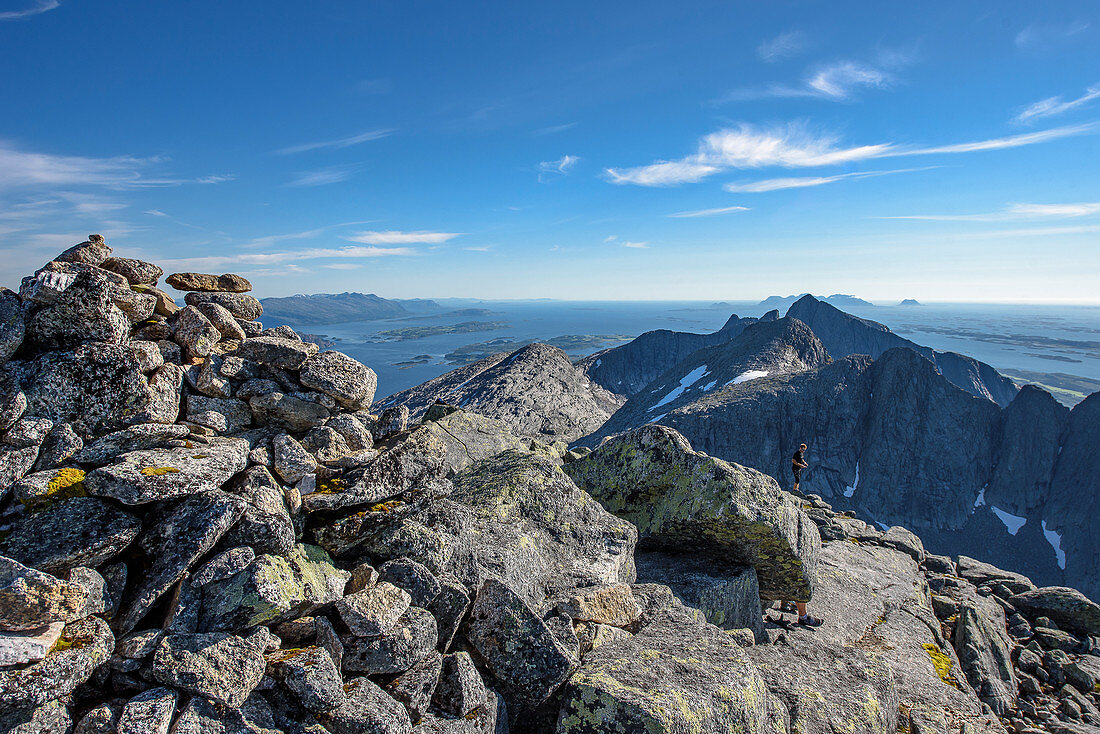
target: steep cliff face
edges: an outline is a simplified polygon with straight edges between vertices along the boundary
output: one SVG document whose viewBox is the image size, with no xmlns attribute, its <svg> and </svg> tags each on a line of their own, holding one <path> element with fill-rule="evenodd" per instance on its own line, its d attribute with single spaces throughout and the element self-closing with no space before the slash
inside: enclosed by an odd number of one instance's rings
<svg viewBox="0 0 1100 734">
<path fill-rule="evenodd" d="M 985 496 L 986 501 L 1018 516 L 1026 516 L 1043 506 L 1050 494 L 1050 484 L 1061 441 L 1070 411 L 1047 392 L 1033 385 L 1025 385 L 1002 414 L 1001 436 L 995 462 L 997 468 L 990 480 Z"/>
<path fill-rule="evenodd" d="M 434 401 L 440 400 L 504 422 L 517 435 L 549 441 L 557 440 L 572 441 L 598 428 L 621 405 L 622 399 L 590 381 L 583 372 L 573 366 L 567 354 L 558 348 L 536 342 L 509 354 L 496 355 L 387 398 L 375 407 L 383 409 L 405 405 L 414 419 L 418 419 Z"/>
<path fill-rule="evenodd" d="M 742 318 L 732 315 L 721 329 L 710 334 L 657 330 L 644 333 L 629 343 L 602 351 L 580 360 L 577 364 L 593 381 L 614 393 L 631 398 L 664 372 L 674 366 L 697 350 L 725 343 L 735 338 L 748 326 L 759 321 L 776 321 L 779 311 L 772 310 L 759 319 L 750 317 Z"/>
<path fill-rule="evenodd" d="M 700 349 L 660 375 L 628 401 L 588 442 L 651 422 L 660 422 L 663 416 L 716 390 L 769 376 L 799 372 L 825 364 L 830 359 L 821 343 L 803 323 L 793 319 L 785 319 L 748 325 L 734 340 L 716 346 Z"/>
<path fill-rule="evenodd" d="M 950 382 L 974 395 L 988 399 L 1003 407 L 1010 403 L 1017 391 L 1015 384 L 988 365 L 967 356 L 951 352 L 938 352 L 915 343 L 892 332 L 883 324 L 848 314 L 807 294 L 792 304 L 786 316 L 799 319 L 810 327 L 834 357 L 856 354 L 867 354 L 875 358 L 891 349 L 902 347 L 910 349 L 931 360 Z"/>
</svg>

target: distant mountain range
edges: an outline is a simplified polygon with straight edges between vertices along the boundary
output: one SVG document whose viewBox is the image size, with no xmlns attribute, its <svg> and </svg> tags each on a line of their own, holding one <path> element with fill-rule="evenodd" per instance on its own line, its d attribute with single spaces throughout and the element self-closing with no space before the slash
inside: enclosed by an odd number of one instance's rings
<svg viewBox="0 0 1100 734">
<path fill-rule="evenodd" d="M 824 302 L 840 307 L 874 307 L 872 303 L 853 295 L 843 294 L 834 294 L 818 299 Z M 800 299 L 812 294 L 805 293 L 798 295 L 780 296 L 776 295 L 770 296 L 759 303 L 758 305 L 781 310 L 785 310 Z"/>
<path fill-rule="evenodd" d="M 346 292 L 338 294 L 295 295 L 288 297 L 261 299 L 265 317 L 274 321 L 300 325 L 320 325 L 362 320 L 393 318 L 442 309 L 437 302 L 425 299 L 391 300 L 372 294 Z"/>
</svg>

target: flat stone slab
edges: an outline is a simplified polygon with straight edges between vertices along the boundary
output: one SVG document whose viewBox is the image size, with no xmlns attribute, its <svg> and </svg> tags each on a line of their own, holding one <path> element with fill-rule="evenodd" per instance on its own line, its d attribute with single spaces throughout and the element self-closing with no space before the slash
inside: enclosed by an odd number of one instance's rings
<svg viewBox="0 0 1100 734">
<path fill-rule="evenodd" d="M 111 498 L 130 505 L 138 505 L 218 489 L 247 466 L 249 446 L 245 439 L 222 438 L 189 448 L 153 449 L 130 452 L 122 455 L 117 463 L 91 471 L 85 479 L 85 486 L 89 494 Z"/>
<path fill-rule="evenodd" d="M 0 553 L 40 570 L 59 575 L 77 566 L 96 568 L 117 554 L 135 539 L 141 526 L 139 519 L 101 499 L 93 497 L 74 497 L 49 508 L 26 515 L 0 544 Z"/>
<path fill-rule="evenodd" d="M 808 601 L 813 593 L 815 567 L 821 540 L 816 526 L 802 510 L 794 497 L 780 490 L 776 480 L 760 472 L 696 452 L 682 435 L 666 426 L 649 425 L 612 438 L 586 457 L 565 465 L 562 469 L 612 513 L 637 525 L 641 547 L 682 552 L 695 552 L 734 564 L 756 568 L 762 598 Z"/>
</svg>

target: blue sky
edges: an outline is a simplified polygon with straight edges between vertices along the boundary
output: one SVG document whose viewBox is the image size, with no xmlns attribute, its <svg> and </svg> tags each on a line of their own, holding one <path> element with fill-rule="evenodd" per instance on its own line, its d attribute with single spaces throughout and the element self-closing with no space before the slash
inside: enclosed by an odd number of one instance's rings
<svg viewBox="0 0 1100 734">
<path fill-rule="evenodd" d="M 170 270 L 233 271 L 251 277 L 260 296 L 355 290 L 396 297 L 743 300 L 796 292 L 853 293 L 872 300 L 1100 302 L 1100 8 L 1093 2 L 990 2 L 898 4 L 839 2 L 430 3 L 426 2 L 78 2 L 74 0 L 0 0 L 0 283 L 8 286 L 90 232 L 102 232 L 120 255 L 150 259 Z"/>
</svg>

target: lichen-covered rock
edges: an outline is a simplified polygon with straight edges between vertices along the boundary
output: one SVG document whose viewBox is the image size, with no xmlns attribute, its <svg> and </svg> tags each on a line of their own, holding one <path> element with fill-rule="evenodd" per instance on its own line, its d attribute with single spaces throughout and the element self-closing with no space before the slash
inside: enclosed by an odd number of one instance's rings
<svg viewBox="0 0 1100 734">
<path fill-rule="evenodd" d="M 292 437 L 286 434 L 282 434 L 272 439 L 274 469 L 284 481 L 290 484 L 297 484 L 305 477 L 314 473 L 317 469 L 317 465 L 314 459 L 302 445 Z"/>
<path fill-rule="evenodd" d="M 1003 583 L 1014 593 L 1020 593 L 1035 589 L 1035 584 L 1027 577 L 1018 573 L 1001 569 L 995 566 L 961 554 L 957 561 L 956 568 L 958 575 L 976 586 L 981 586 L 985 584 Z"/>
<path fill-rule="evenodd" d="M 287 555 L 295 545 L 295 529 L 284 498 L 284 491 L 264 466 L 252 466 L 228 485 L 226 490 L 242 498 L 245 503 L 244 514 L 225 536 L 229 544 L 251 546 L 260 554 Z"/>
<path fill-rule="evenodd" d="M 0 364 L 7 362 L 15 353 L 22 343 L 25 335 L 25 324 L 21 300 L 16 293 L 6 288 L 0 288 Z"/>
<path fill-rule="evenodd" d="M 115 287 L 111 289 L 111 301 L 126 317 L 131 325 L 148 321 L 153 317 L 157 302 L 156 297 L 150 294 L 139 293 L 127 287 Z"/>
<path fill-rule="evenodd" d="M 700 620 L 698 616 L 682 608 L 672 607 L 659 615 L 634 637 L 594 649 L 567 683 L 556 731 L 560 734 L 585 734 L 651 731 L 684 732 L 738 731 L 747 733 L 782 732 L 790 730 L 785 706 L 768 688 L 740 646 L 724 632 Z"/>
<path fill-rule="evenodd" d="M 66 581 L 28 567 L 10 558 L 0 556 L 0 630 L 10 630 L 21 631 L 32 630 L 57 622 L 70 622 L 78 619 L 88 599 L 88 590 L 77 584 Z"/>
<path fill-rule="evenodd" d="M 440 580 L 440 591 L 430 603 L 426 606 L 437 620 L 439 642 L 436 648 L 441 652 L 447 652 L 450 648 L 459 627 L 471 605 L 470 595 L 462 584 L 452 578 L 445 577 Z"/>
<path fill-rule="evenodd" d="M 373 445 L 373 438 L 370 431 L 354 414 L 342 413 L 327 420 L 325 425 L 333 429 L 343 437 L 350 451 L 360 451 L 371 449 Z"/>
<path fill-rule="evenodd" d="M 342 436 L 333 429 L 327 426 L 315 426 L 303 437 L 302 446 L 314 456 L 318 462 L 328 465 L 334 464 L 351 453 Z"/>
<path fill-rule="evenodd" d="M 162 352 L 156 343 L 151 341 L 136 340 L 129 342 L 129 347 L 134 356 L 137 361 L 142 372 L 146 374 L 153 372 L 164 364 L 164 357 Z"/>
<path fill-rule="evenodd" d="M 270 706 L 264 698 L 257 693 L 252 695 L 240 707 L 230 707 L 198 696 L 192 697 L 182 710 L 174 723 L 171 734 L 279 734 Z M 318 734 L 311 730 L 308 734 Z"/>
<path fill-rule="evenodd" d="M 119 344 L 128 339 L 131 321 L 114 304 L 112 285 L 104 279 L 93 273 L 82 273 L 60 294 L 55 302 L 35 313 L 27 323 L 26 340 L 43 349 L 63 349 L 72 348 L 84 342 L 108 342 Z"/>
<path fill-rule="evenodd" d="M 180 310 L 176 315 L 172 333 L 172 337 L 186 352 L 190 358 L 204 357 L 212 353 L 221 338 L 221 333 L 209 320 L 203 313 L 193 306 L 189 306 Z"/>
<path fill-rule="evenodd" d="M 179 696 L 175 691 L 162 687 L 145 690 L 130 700 L 123 708 L 117 722 L 117 734 L 167 734 L 174 715 Z"/>
<path fill-rule="evenodd" d="M 1044 587 L 1014 595 L 1008 600 L 1012 605 L 1033 618 L 1040 616 L 1047 616 L 1061 627 L 1089 635 L 1100 635 L 1100 605 L 1086 597 L 1079 591 L 1065 587 Z"/>
<path fill-rule="evenodd" d="M 368 407 L 373 400 L 378 378 L 374 371 L 352 358 L 340 352 L 329 350 L 315 355 L 307 359 L 302 366 L 299 378 L 303 386 L 318 390 L 332 396 L 344 407 L 350 410 L 356 410 Z"/>
<path fill-rule="evenodd" d="M 408 611 L 412 600 L 407 592 L 387 582 L 380 582 L 362 590 L 346 596 L 335 604 L 336 610 L 352 635 L 363 637 L 379 636 L 391 632 L 402 616 Z"/>
<path fill-rule="evenodd" d="M 38 455 L 38 446 L 19 448 L 6 445 L 0 445 L 0 500 L 4 497 L 10 488 L 25 477 L 27 473 L 33 468 Z"/>
<path fill-rule="evenodd" d="M 1006 716 L 1017 708 L 1017 682 L 1010 653 L 1011 645 L 1006 633 L 1003 610 L 992 601 L 975 599 L 968 603 L 961 604 L 958 612 L 954 640 L 954 647 L 967 678 L 980 699 L 985 703 L 999 716 Z"/>
<path fill-rule="evenodd" d="M 131 595 L 129 604 L 116 623 L 117 629 L 123 633 L 133 630 L 157 600 L 182 578 L 195 562 L 213 548 L 227 530 L 244 512 L 244 503 L 238 498 L 220 491 L 197 494 L 186 499 L 161 518 L 153 519 L 138 543 L 152 561 Z"/>
<path fill-rule="evenodd" d="M 517 594 L 499 581 L 490 578 L 482 584 L 475 597 L 465 629 L 467 640 L 500 685 L 511 715 L 534 710 L 550 697 L 569 677 L 573 669 L 572 658 L 560 646 L 546 625 Z"/>
<path fill-rule="evenodd" d="M 378 569 L 379 581 L 391 583 L 408 593 L 414 605 L 427 608 L 441 591 L 441 583 L 429 569 L 419 562 L 406 558 L 401 558 L 385 562 Z"/>
<path fill-rule="evenodd" d="M 625 627 L 637 621 L 642 611 L 640 606 L 634 598 L 630 586 L 624 583 L 586 587 L 574 590 L 557 606 L 558 611 L 563 612 L 575 621 L 600 623 L 620 627 Z"/>
<path fill-rule="evenodd" d="M 155 680 L 170 686 L 195 693 L 230 707 L 241 706 L 258 684 L 264 673 L 266 666 L 262 651 L 253 641 L 226 633 L 191 634 L 169 635 L 163 638 L 153 655 L 150 673 Z"/>
<path fill-rule="evenodd" d="M 68 709 L 62 702 L 55 700 L 31 709 L 11 710 L 0 712 L 0 730 L 8 734 L 69 734 L 72 724 Z M 74 734 L 100 734 L 89 730 L 77 729 Z M 103 734 L 113 734 L 112 730 Z"/>
<path fill-rule="evenodd" d="M 333 711 L 319 718 L 331 734 L 360 734 L 364 732 L 372 732 L 376 734 L 411 734 L 412 730 L 410 719 L 404 707 L 366 677 L 351 679 L 345 686 L 346 699 L 340 707 Z"/>
<path fill-rule="evenodd" d="M 410 415 L 408 407 L 404 405 L 398 405 L 387 408 L 380 413 L 375 435 L 377 439 L 382 440 L 406 430 L 408 426 Z"/>
<path fill-rule="evenodd" d="M 0 711 L 31 708 L 65 697 L 89 678 L 94 670 L 108 659 L 114 646 L 114 638 L 106 622 L 96 617 L 90 617 L 67 626 L 62 634 L 61 641 L 44 659 L 25 667 L 0 669 Z"/>
<path fill-rule="evenodd" d="M 216 413 L 224 418 L 225 424 L 224 433 L 235 434 L 251 426 L 253 416 L 248 404 L 236 399 L 208 397 L 204 395 L 189 395 L 187 399 L 187 420 L 204 425 L 203 416 L 210 413 Z"/>
<path fill-rule="evenodd" d="M 75 459 L 79 464 L 101 465 L 111 461 L 121 454 L 160 446 L 174 439 L 184 439 L 190 434 L 185 426 L 171 424 L 143 423 L 133 425 L 98 437 L 75 455 Z"/>
<path fill-rule="evenodd" d="M 117 463 L 91 471 L 85 479 L 85 486 L 89 494 L 115 499 L 125 504 L 138 505 L 217 489 L 246 467 L 249 448 L 247 440 L 232 438 L 219 438 L 194 448 L 149 449 L 129 452 L 119 456 Z"/>
<path fill-rule="evenodd" d="M 15 370 L 0 368 L 0 431 L 6 430 L 18 420 L 25 413 L 27 406 L 26 396 L 22 391 Z"/>
<path fill-rule="evenodd" d="M 302 706 L 311 712 L 320 713 L 331 711 L 343 704 L 346 698 L 340 673 L 328 652 L 319 646 L 311 646 L 300 649 L 278 650 L 268 655 L 269 669 L 275 678 L 280 681 L 295 695 Z"/>
<path fill-rule="evenodd" d="M 189 305 L 196 305 L 202 303 L 214 303 L 227 309 L 235 318 L 247 321 L 259 318 L 263 311 L 262 305 L 255 297 L 241 293 L 217 292 L 190 292 L 185 297 L 185 302 Z"/>
<path fill-rule="evenodd" d="M 151 285 L 143 284 L 135 285 L 131 284 L 132 289 L 136 292 L 152 296 L 155 300 L 154 311 L 155 314 L 167 317 L 171 317 L 181 309 L 175 302 L 169 294 Z"/>
<path fill-rule="evenodd" d="M 20 631 L 12 631 L 0 629 L 0 667 L 17 665 L 21 665 L 42 660 L 59 640 L 64 627 L 64 622 L 56 621 L 30 630 Z"/>
<path fill-rule="evenodd" d="M 42 510 L 24 516 L 0 543 L 0 552 L 28 566 L 50 573 L 60 575 L 77 566 L 98 567 L 118 554 L 134 540 L 140 528 L 140 521 L 132 515 L 100 499 L 92 497 L 74 497 Z"/>
<path fill-rule="evenodd" d="M 39 453 L 34 467 L 35 471 L 43 471 L 55 468 L 70 459 L 83 448 L 83 442 L 68 423 L 62 423 L 53 427 L 39 448 Z"/>
<path fill-rule="evenodd" d="M 168 285 L 180 291 L 196 291 L 238 293 L 245 293 L 252 290 L 251 282 L 239 275 L 233 274 L 216 275 L 188 272 L 170 274 L 165 281 Z"/>
<path fill-rule="evenodd" d="M 138 420 L 154 423 L 167 424 L 174 423 L 178 418 L 180 411 L 181 390 L 184 374 L 182 367 L 178 364 L 168 363 L 156 370 L 149 378 L 149 387 L 150 397 L 147 407 L 138 415 Z"/>
<path fill-rule="evenodd" d="M 303 397 L 299 394 L 286 394 L 276 391 L 250 397 L 248 403 L 257 424 L 277 426 L 295 432 L 304 432 L 315 426 L 323 423 L 330 415 L 329 410 L 323 405 L 313 400 Z"/>
<path fill-rule="evenodd" d="M 100 265 L 104 260 L 111 256 L 112 248 L 105 244 L 104 238 L 98 234 L 88 235 L 88 240 L 68 248 L 54 259 L 60 262 L 83 263 L 96 266 Z"/>
<path fill-rule="evenodd" d="M 248 567 L 228 578 L 210 583 L 202 587 L 202 610 L 199 629 L 209 631 L 246 629 L 259 624 L 271 624 L 305 615 L 326 604 L 339 600 L 350 574 L 333 566 L 330 557 L 319 547 L 299 544 L 287 556 L 259 555 Z"/>
<path fill-rule="evenodd" d="M 29 414 L 50 419 L 55 423 L 68 422 L 80 436 L 96 435 L 139 421 L 141 414 L 150 401 L 150 389 L 133 354 L 124 346 L 107 343 L 86 343 L 71 351 L 45 353 L 24 367 L 21 381 Z"/>
<path fill-rule="evenodd" d="M 446 465 L 449 474 L 454 474 L 478 462 L 509 450 L 528 452 L 531 440 L 514 435 L 505 422 L 460 410 L 456 410 L 434 420 L 426 421 L 412 431 L 406 439 L 405 444 L 421 443 L 429 439 L 440 441 L 446 448 Z"/>
<path fill-rule="evenodd" d="M 132 285 L 150 285 L 155 286 L 159 279 L 163 274 L 163 270 L 155 264 L 130 258 L 107 257 L 97 265 L 106 270 L 120 274 Z"/>
<path fill-rule="evenodd" d="M 484 704 L 487 693 L 486 687 L 469 654 L 464 651 L 443 656 L 441 672 L 433 701 L 441 711 L 456 717 L 464 717 L 480 706 Z"/>
<path fill-rule="evenodd" d="M 372 637 L 349 636 L 341 639 L 345 648 L 342 669 L 371 675 L 400 673 L 407 670 L 434 651 L 438 641 L 437 625 L 431 613 L 419 607 L 409 607 L 405 614 L 384 634 Z"/>
<path fill-rule="evenodd" d="M 762 598 L 808 601 L 813 594 L 814 570 L 821 541 L 816 525 L 806 516 L 792 496 L 781 491 L 773 478 L 756 471 L 694 452 L 682 435 L 667 427 L 651 424 L 611 439 L 584 458 L 565 465 L 562 469 L 613 513 L 637 525 L 643 547 L 680 551 L 693 550 L 738 565 L 748 565 L 756 568 Z"/>
<path fill-rule="evenodd" d="M 404 705 L 412 721 L 419 721 L 428 711 L 439 680 L 442 667 L 443 656 L 433 650 L 426 657 L 386 685 L 386 691 L 394 698 Z"/>
<path fill-rule="evenodd" d="M 413 730 L 414 734 L 505 734 L 508 730 L 508 721 L 506 705 L 502 697 L 492 690 L 487 690 L 484 702 L 462 718 L 454 718 L 429 712 L 420 719 Z"/>
</svg>

